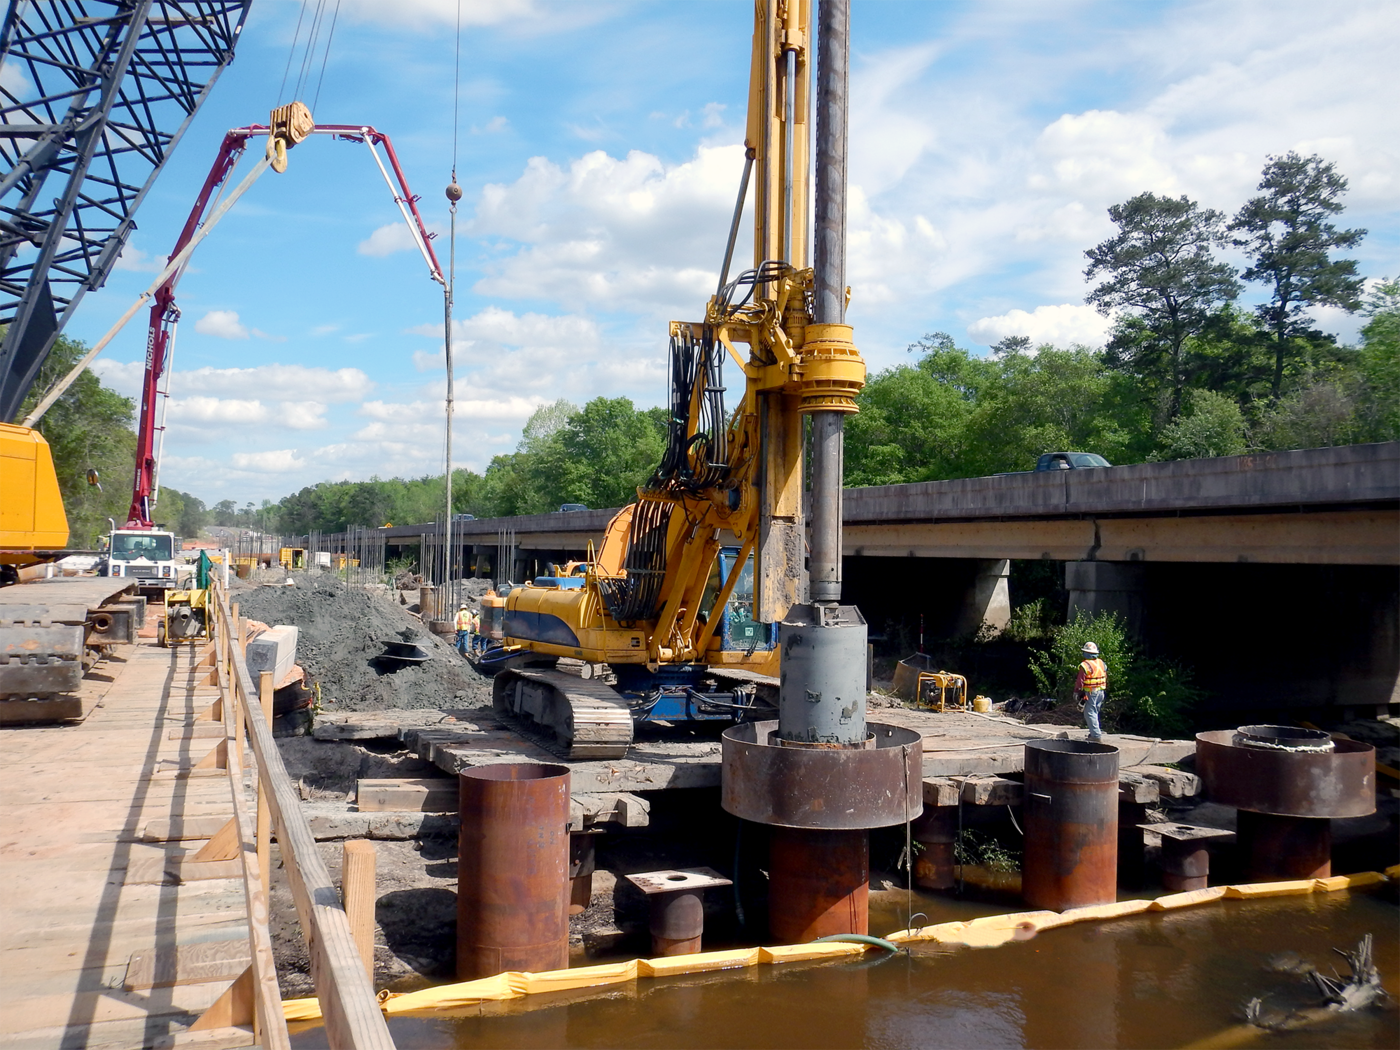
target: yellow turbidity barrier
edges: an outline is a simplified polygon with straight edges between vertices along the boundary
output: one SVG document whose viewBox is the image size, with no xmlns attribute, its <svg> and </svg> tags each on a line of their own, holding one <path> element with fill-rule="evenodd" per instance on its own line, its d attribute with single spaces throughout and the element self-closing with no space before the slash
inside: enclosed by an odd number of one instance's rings
<svg viewBox="0 0 1400 1050">
<path fill-rule="evenodd" d="M 643 978 L 675 976 L 793 962 L 819 961 L 863 954 L 872 946 L 854 943 L 828 942 L 707 952 L 534 973 L 509 971 L 487 978 L 404 993 L 380 992 L 379 1001 L 386 1016 L 467 1008 L 486 1002 L 510 1000 L 541 993 L 573 991 L 627 983 Z M 884 939 L 896 943 L 934 942 L 950 946 L 991 947 L 1029 938 L 1050 928 L 1091 921 L 1106 921 L 1144 913 L 1165 911 L 1227 899 L 1251 899 L 1341 891 L 1400 879 L 1400 864 L 1380 871 L 1328 878 L 1222 886 L 1057 912 L 1043 910 L 982 917 L 893 932 Z M 316 997 L 283 1001 L 287 1022 L 315 1022 L 323 1018 Z"/>
<path fill-rule="evenodd" d="M 380 992 L 381 1009 L 389 1016 L 419 1012 L 453 1010 L 486 1002 L 516 999 L 533 994 L 589 989 L 647 978 L 694 974 L 717 970 L 745 968 L 759 965 L 823 960 L 863 954 L 867 945 L 830 942 L 709 952 L 581 967 L 537 973 L 509 971 L 487 978 L 404 993 Z M 319 1021 L 322 1017 L 318 1000 L 314 997 L 283 1001 L 286 1021 Z"/>
</svg>

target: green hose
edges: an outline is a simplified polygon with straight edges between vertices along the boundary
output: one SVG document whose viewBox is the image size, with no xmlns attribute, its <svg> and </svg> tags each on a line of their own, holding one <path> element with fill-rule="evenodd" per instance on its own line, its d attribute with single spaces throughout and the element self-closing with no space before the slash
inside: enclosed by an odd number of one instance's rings
<svg viewBox="0 0 1400 1050">
<path fill-rule="evenodd" d="M 815 939 L 812 943 L 835 942 L 857 943 L 880 947 L 892 952 L 898 952 L 902 950 L 899 946 L 885 939 L 873 936 L 853 933 L 851 934 L 834 934 Z"/>
</svg>

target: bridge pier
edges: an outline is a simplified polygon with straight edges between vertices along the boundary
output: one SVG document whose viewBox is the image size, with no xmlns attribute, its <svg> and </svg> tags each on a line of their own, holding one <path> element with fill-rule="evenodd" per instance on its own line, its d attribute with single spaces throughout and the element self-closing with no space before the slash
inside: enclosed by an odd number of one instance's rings
<svg viewBox="0 0 1400 1050">
<path fill-rule="evenodd" d="M 1067 618 L 1072 621 L 1079 610 L 1091 614 L 1115 613 L 1126 625 L 1129 634 L 1141 638 L 1144 620 L 1145 566 L 1138 564 L 1091 561 L 1065 562 L 1065 588 L 1069 592 Z"/>
<path fill-rule="evenodd" d="M 977 562 L 976 576 L 967 592 L 955 623 L 954 633 L 961 636 L 975 635 L 984 631 L 991 636 L 999 635 L 1010 621 L 1011 609 L 1009 583 L 1011 561 L 1007 559 L 982 559 Z"/>
</svg>

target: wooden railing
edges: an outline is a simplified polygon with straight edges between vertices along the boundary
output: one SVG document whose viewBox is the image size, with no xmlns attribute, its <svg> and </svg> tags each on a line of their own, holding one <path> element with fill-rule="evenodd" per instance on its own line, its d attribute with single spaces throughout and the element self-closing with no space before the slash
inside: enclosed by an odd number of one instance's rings
<svg viewBox="0 0 1400 1050">
<path fill-rule="evenodd" d="M 394 1045 L 337 890 L 322 859 L 271 732 L 273 677 L 264 671 L 256 688 L 245 662 L 247 623 L 230 604 L 227 592 L 216 582 L 210 593 L 214 670 L 220 695 L 216 713 L 225 727 L 226 764 L 232 790 L 249 916 L 252 966 L 231 990 L 225 1018 L 212 1018 L 196 1027 L 236 1024 L 251 1015 L 259 1045 L 267 1050 L 290 1048 L 268 928 L 271 836 L 275 833 L 311 963 L 311 972 L 330 1044 L 338 1050 L 394 1050 Z M 243 762 L 245 737 L 256 763 L 256 815 L 244 794 Z"/>
</svg>

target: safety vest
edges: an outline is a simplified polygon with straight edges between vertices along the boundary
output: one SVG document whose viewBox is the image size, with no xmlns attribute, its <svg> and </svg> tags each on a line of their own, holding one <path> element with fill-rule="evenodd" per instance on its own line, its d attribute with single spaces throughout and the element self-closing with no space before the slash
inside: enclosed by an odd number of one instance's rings
<svg viewBox="0 0 1400 1050">
<path fill-rule="evenodd" d="M 456 618 L 456 630 L 461 631 L 467 631 L 471 629 L 472 625 L 472 615 L 469 610 L 463 609 L 458 611 Z"/>
<path fill-rule="evenodd" d="M 1084 660 L 1079 667 L 1083 677 L 1082 690 L 1091 691 L 1099 689 L 1104 689 L 1106 685 L 1107 671 L 1105 662 L 1098 658 Z"/>
</svg>

